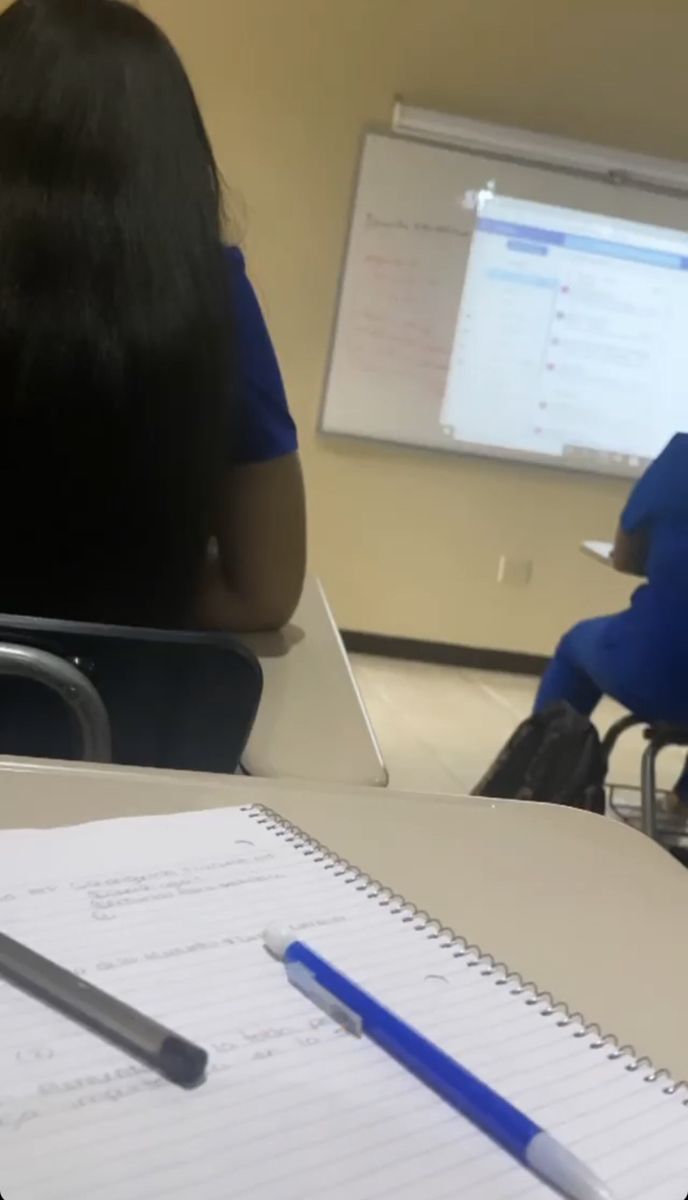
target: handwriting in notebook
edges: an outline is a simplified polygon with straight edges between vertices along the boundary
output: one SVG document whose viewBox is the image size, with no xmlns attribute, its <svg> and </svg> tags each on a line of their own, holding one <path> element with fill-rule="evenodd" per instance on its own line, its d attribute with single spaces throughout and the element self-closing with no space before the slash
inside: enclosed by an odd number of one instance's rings
<svg viewBox="0 0 688 1200">
<path fill-rule="evenodd" d="M 277 919 L 289 925 L 410 1020 L 527 1107 L 612 1183 L 620 1200 L 676 1200 L 688 1175 L 688 1113 L 682 1105 L 577 1038 L 474 967 L 417 930 L 406 914 L 373 903 L 353 873 L 306 855 L 238 811 L 130 821 L 29 836 L 0 835 L 1 924 L 10 933 L 205 1046 L 210 1056 L 208 1082 L 192 1093 L 181 1092 L 142 1066 L 9 986 L 0 987 L 0 1192 L 13 1200 L 223 1200 L 455 1200 L 554 1200 L 549 1190 L 370 1043 L 344 1034 L 285 982 L 283 972 L 262 950 L 262 930 Z"/>
<path fill-rule="evenodd" d="M 55 882 L 17 886 L 3 894 L 3 930 L 57 959 L 93 982 L 151 1012 L 160 1011 L 161 1000 L 177 1022 L 195 1019 L 188 992 L 214 991 L 233 1008 L 232 1020 L 204 1021 L 211 1079 L 229 1069 L 277 1058 L 296 1049 L 315 1048 L 323 1039 L 343 1036 L 325 1017 L 307 1011 L 288 1022 L 279 1022 L 253 1002 L 251 968 L 244 968 L 229 997 L 224 972 L 228 953 L 250 950 L 254 968 L 273 977 L 262 950 L 262 928 L 274 909 L 264 911 L 247 896 L 236 902 L 238 893 L 259 888 L 264 898 L 265 885 L 286 879 L 290 872 L 276 868 L 281 855 L 244 845 L 240 854 L 131 871 L 109 871 Z M 0 984 L 0 1067 L 7 1092 L 19 1093 L 19 1101 L 4 1100 L 0 1108 L 0 1131 L 18 1132 L 34 1122 L 85 1108 L 109 1107 L 168 1087 L 165 1082 L 6 984 Z M 301 923 L 304 929 L 340 922 L 344 916 L 320 914 Z M 281 856 L 283 864 L 296 865 L 293 855 Z M 89 1061 L 95 1069 L 69 1071 Z"/>
</svg>

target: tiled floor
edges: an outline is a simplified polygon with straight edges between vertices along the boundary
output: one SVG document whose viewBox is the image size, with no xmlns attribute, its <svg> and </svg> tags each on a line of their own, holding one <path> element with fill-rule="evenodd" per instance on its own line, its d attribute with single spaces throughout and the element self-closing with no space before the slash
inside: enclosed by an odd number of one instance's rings
<svg viewBox="0 0 688 1200">
<path fill-rule="evenodd" d="M 353 654 L 352 663 L 390 774 L 390 786 L 401 789 L 465 794 L 470 791 L 519 721 L 529 714 L 537 681 L 527 677 L 423 664 Z M 623 737 L 613 758 L 609 780 L 637 788 L 642 741 L 639 731 L 632 730 Z M 669 749 L 659 758 L 659 785 L 670 788 L 683 762 L 680 750 Z M 604 701 L 595 717 L 602 732 L 623 712 L 615 703 Z"/>
</svg>

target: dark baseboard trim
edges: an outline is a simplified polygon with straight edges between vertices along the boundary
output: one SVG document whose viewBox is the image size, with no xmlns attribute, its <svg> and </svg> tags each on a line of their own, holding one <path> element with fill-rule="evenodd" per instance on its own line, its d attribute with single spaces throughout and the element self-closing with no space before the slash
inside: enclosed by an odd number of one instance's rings
<svg viewBox="0 0 688 1200">
<path fill-rule="evenodd" d="M 355 631 L 343 630 L 342 637 L 347 650 L 353 652 L 428 663 L 497 671 L 522 675 L 541 675 L 549 661 L 547 656 L 500 650 L 476 648 L 458 644 L 444 643 Z"/>
</svg>

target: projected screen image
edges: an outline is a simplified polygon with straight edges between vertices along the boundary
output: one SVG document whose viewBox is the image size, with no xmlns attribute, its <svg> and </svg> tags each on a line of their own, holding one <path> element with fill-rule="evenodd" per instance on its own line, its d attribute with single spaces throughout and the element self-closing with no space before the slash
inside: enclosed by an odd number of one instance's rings
<svg viewBox="0 0 688 1200">
<path fill-rule="evenodd" d="M 457 323 L 441 417 L 443 428 L 462 448 L 486 454 L 629 475 L 638 475 L 677 430 L 688 430 L 688 234 L 574 210 L 482 193 Z"/>
</svg>

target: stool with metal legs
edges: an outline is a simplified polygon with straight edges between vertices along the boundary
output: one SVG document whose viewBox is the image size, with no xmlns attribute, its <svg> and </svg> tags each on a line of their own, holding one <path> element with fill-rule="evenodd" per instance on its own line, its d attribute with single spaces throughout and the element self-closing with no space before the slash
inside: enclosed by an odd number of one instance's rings
<svg viewBox="0 0 688 1200">
<path fill-rule="evenodd" d="M 688 746 L 688 725 L 682 725 L 658 722 L 654 723 L 643 722 L 640 718 L 630 715 L 621 719 L 612 725 L 603 740 L 603 749 L 608 759 L 621 734 L 633 726 L 645 724 L 644 736 L 648 743 L 641 760 L 641 827 L 643 832 L 653 839 L 657 839 L 657 817 L 656 760 L 660 751 L 669 746 Z"/>
</svg>

